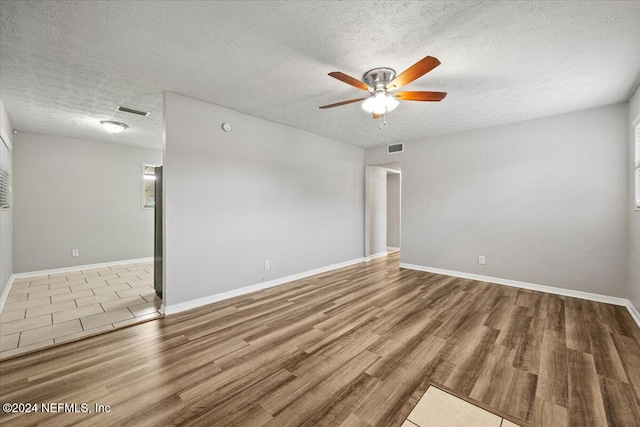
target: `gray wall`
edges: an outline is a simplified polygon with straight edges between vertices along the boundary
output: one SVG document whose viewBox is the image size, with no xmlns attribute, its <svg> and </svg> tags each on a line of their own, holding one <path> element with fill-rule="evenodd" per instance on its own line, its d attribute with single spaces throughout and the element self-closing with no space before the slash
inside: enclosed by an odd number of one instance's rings
<svg viewBox="0 0 640 427">
<path fill-rule="evenodd" d="M 162 151 L 43 135 L 20 133 L 15 138 L 14 159 L 14 272 L 17 273 L 147 257 L 153 256 L 153 210 L 141 210 L 141 162 L 161 163 Z M 80 257 L 71 257 L 72 247 L 80 250 Z"/>
<path fill-rule="evenodd" d="M 631 177 L 630 182 L 630 242 L 630 250 L 629 254 L 630 264 L 630 283 L 629 298 L 637 310 L 640 310 L 640 210 L 634 210 L 633 206 L 634 192 L 633 171 L 635 158 L 634 145 L 634 135 L 632 128 L 630 139 L 630 173 Z M 640 116 L 640 89 L 636 89 L 636 91 L 629 101 L 629 115 L 630 129 L 634 120 Z"/>
<path fill-rule="evenodd" d="M 628 167 L 628 111 L 625 103 L 595 109 L 434 138 L 405 144 L 405 153 L 393 155 L 402 165 L 402 261 L 407 263 L 627 298 L 629 265 L 628 246 Z M 389 159 L 383 146 L 366 150 L 366 164 L 383 163 Z M 486 256 L 486 266 L 477 263 L 478 254 Z"/>
<path fill-rule="evenodd" d="M 387 247 L 400 248 L 400 174 L 391 172 L 387 172 Z"/>
<path fill-rule="evenodd" d="M 165 185 L 165 231 L 166 287 L 165 304 L 169 306 L 318 268 L 363 257 L 364 159 L 363 149 L 172 93 L 166 93 L 165 98 L 166 147 L 164 167 Z M 223 122 L 232 123 L 233 131 L 226 133 L 220 129 Z M 270 270 L 264 270 L 264 260 L 270 260 Z"/>
<path fill-rule="evenodd" d="M 13 272 L 12 267 L 12 244 L 13 222 L 12 216 L 13 208 L 12 206 L 8 209 L 0 210 L 0 296 L 3 293 Z M 7 143 L 11 145 L 13 141 L 12 126 L 4 105 L 0 98 L 0 125 L 2 132 L 3 138 L 8 139 Z"/>
</svg>

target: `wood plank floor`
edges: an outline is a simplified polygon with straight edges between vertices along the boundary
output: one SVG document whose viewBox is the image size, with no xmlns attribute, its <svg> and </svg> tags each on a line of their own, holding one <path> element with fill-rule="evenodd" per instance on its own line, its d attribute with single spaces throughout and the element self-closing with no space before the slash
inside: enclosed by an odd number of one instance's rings
<svg viewBox="0 0 640 427">
<path fill-rule="evenodd" d="M 0 363 L 0 402 L 54 402 L 110 405 L 110 413 L 58 413 L 0 414 L 1 425 L 91 425 L 400 426 L 432 381 L 523 423 L 539 426 L 640 426 L 640 329 L 623 307 L 398 268 L 399 256 L 395 255 L 334 271 L 187 312 L 6 361 Z"/>
</svg>

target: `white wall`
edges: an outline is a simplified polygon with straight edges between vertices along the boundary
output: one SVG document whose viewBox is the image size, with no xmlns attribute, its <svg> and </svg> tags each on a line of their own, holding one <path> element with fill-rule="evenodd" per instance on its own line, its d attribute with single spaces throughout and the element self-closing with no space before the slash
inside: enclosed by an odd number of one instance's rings
<svg viewBox="0 0 640 427">
<path fill-rule="evenodd" d="M 364 193 L 363 149 L 172 93 L 165 93 L 166 152 L 164 166 L 165 188 L 165 304 L 169 306 L 214 295 L 271 280 L 362 257 Z M 232 123 L 233 131 L 226 133 L 220 129 L 223 122 Z M 264 260 L 270 260 L 270 270 L 264 270 Z"/>
<path fill-rule="evenodd" d="M 13 206 L 8 209 L 0 210 L 0 295 L 2 295 L 13 272 L 12 267 L 12 245 L 13 223 Z M 12 127 L 9 117 L 0 98 L 0 127 L 2 134 L 2 138 L 9 144 L 11 149 L 13 140 Z M 3 307 L 0 302 L 0 309 Z"/>
<path fill-rule="evenodd" d="M 162 163 L 162 151 L 20 132 L 15 138 L 14 157 L 14 273 L 25 272 L 147 257 L 153 256 L 153 210 L 141 208 L 141 162 Z M 71 248 L 80 249 L 80 257 L 71 257 Z"/>
<path fill-rule="evenodd" d="M 629 254 L 630 266 L 630 283 L 629 298 L 637 310 L 640 310 L 640 210 L 634 210 L 633 205 L 634 195 L 633 171 L 635 158 L 634 145 L 634 135 L 632 130 L 630 138 L 630 172 L 631 177 L 630 182 L 630 193 L 628 206 L 630 211 L 630 250 Z M 634 94 L 629 101 L 629 122 L 631 126 L 635 120 L 640 117 L 640 89 L 636 89 Z"/>
<path fill-rule="evenodd" d="M 400 248 L 400 174 L 398 173 L 387 172 L 387 247 Z"/>
<path fill-rule="evenodd" d="M 628 111 L 625 103 L 595 109 L 434 138 L 405 144 L 405 152 L 393 155 L 402 165 L 402 259 L 405 263 L 621 297 L 628 297 L 628 195 Z M 366 164 L 383 163 L 389 159 L 383 146 L 366 150 Z M 486 266 L 477 263 L 478 254 L 486 256 Z"/>
</svg>

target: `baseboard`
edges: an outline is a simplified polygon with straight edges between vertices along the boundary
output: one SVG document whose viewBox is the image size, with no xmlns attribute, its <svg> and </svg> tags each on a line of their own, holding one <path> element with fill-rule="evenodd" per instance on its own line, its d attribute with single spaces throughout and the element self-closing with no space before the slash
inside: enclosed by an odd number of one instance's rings
<svg viewBox="0 0 640 427">
<path fill-rule="evenodd" d="M 387 251 L 382 251 L 384 252 L 379 252 L 375 254 L 370 255 L 364 258 L 364 261 L 367 262 L 377 258 L 384 257 L 385 257 L 388 255 Z"/>
<path fill-rule="evenodd" d="M 5 288 L 0 296 L 0 313 L 1 313 L 3 309 L 14 281 L 15 278 L 12 274 L 9 279 L 7 283 Z"/>
<path fill-rule="evenodd" d="M 512 280 L 448 270 L 405 263 L 400 263 L 400 267 L 408 269 L 428 272 L 469 279 L 487 282 L 520 288 L 583 299 L 623 306 L 628 306 L 629 301 L 627 299 L 586 292 L 530 283 Z"/>
<path fill-rule="evenodd" d="M 395 252 L 396 251 L 400 251 L 400 248 L 399 247 L 395 247 L 387 246 L 387 251 L 391 251 Z"/>
<path fill-rule="evenodd" d="M 630 300 L 627 300 L 626 308 L 627 308 L 630 314 L 635 321 L 638 325 L 640 328 L 640 313 L 636 308 L 631 302 Z"/>
<path fill-rule="evenodd" d="M 83 265 L 52 269 L 44 270 L 13 274 L 11 278 L 20 278 L 52 274 L 82 270 L 98 268 L 107 266 L 133 264 L 137 263 L 150 262 L 154 261 L 154 257 L 149 257 L 143 258 L 125 260 Z"/>
<path fill-rule="evenodd" d="M 293 281 L 338 269 L 367 261 L 365 257 L 352 260 L 323 267 L 265 282 L 201 298 L 181 303 L 170 305 L 164 307 L 164 314 L 169 315 L 196 308 L 206 305 L 249 293 L 269 288 Z"/>
</svg>

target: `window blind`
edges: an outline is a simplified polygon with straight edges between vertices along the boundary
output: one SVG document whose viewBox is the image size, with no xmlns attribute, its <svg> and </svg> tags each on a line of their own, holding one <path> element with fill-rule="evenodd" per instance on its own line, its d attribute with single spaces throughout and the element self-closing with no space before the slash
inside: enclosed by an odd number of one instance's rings
<svg viewBox="0 0 640 427">
<path fill-rule="evenodd" d="M 0 138 L 0 205 L 0 209 L 6 209 L 10 207 L 11 197 L 11 152 L 3 139 Z"/>
</svg>

